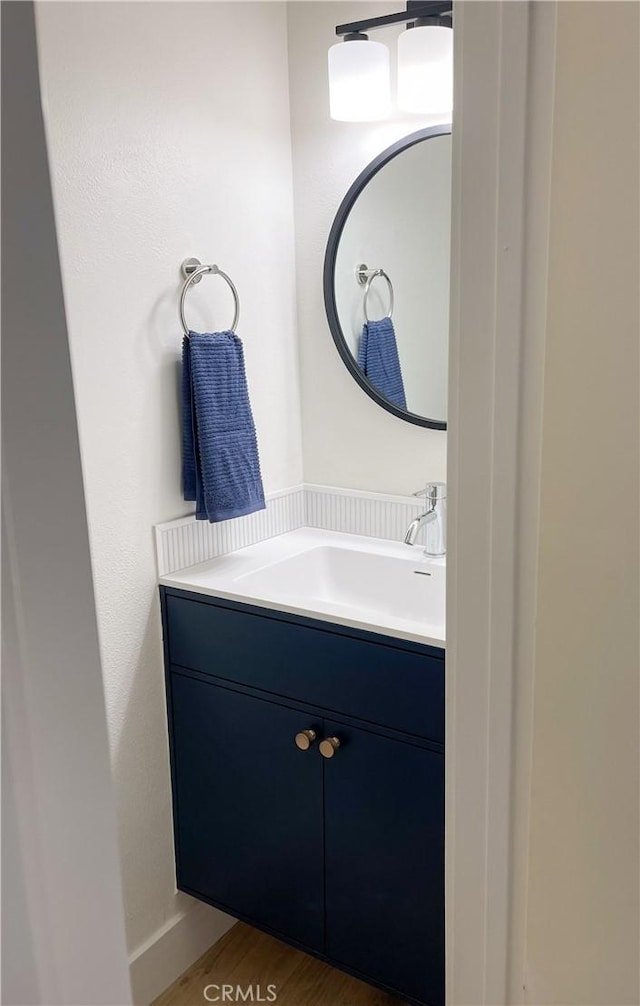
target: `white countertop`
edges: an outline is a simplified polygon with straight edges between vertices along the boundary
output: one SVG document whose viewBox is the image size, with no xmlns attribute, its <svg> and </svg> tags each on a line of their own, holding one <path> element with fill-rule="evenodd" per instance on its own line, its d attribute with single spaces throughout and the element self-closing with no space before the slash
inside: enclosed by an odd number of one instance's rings
<svg viewBox="0 0 640 1006">
<path fill-rule="evenodd" d="M 161 577 L 160 583 L 167 586 L 326 621 L 441 648 L 445 648 L 445 560 L 424 557 L 421 547 L 386 540 L 317 529 L 301 528 Z"/>
</svg>

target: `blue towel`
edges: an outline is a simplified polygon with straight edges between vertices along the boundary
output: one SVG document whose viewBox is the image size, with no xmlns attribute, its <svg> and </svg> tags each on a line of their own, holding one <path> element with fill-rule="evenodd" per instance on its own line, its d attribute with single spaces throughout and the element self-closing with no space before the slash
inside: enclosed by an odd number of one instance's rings
<svg viewBox="0 0 640 1006">
<path fill-rule="evenodd" d="M 192 332 L 183 342 L 182 401 L 183 423 L 183 487 L 185 500 L 196 500 L 196 519 L 216 522 L 246 515 L 265 508 L 256 435 L 247 386 L 242 342 L 234 332 L 225 332 L 200 334 Z"/>
<path fill-rule="evenodd" d="M 406 400 L 394 328 L 391 318 L 387 317 L 378 320 L 370 321 L 364 324 L 358 350 L 358 365 L 370 382 L 383 397 L 400 408 L 406 409 Z"/>
</svg>

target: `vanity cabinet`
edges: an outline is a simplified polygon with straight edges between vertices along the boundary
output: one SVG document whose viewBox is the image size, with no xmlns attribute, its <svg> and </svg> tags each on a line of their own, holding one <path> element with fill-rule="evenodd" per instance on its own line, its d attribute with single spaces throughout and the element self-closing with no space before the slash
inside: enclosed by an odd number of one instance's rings
<svg viewBox="0 0 640 1006">
<path fill-rule="evenodd" d="M 442 1006 L 444 994 L 444 658 L 437 649 L 319 621 L 170 588 L 161 587 L 173 790 L 177 887 L 361 977 L 417 1003 Z"/>
</svg>

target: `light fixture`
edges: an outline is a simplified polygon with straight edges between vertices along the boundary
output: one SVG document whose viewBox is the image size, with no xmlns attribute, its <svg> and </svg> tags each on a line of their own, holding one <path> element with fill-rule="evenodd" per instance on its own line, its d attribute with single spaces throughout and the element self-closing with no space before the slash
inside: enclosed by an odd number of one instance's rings
<svg viewBox="0 0 640 1006">
<path fill-rule="evenodd" d="M 453 33 L 449 24 L 445 26 L 440 18 L 423 18 L 408 26 L 398 39 L 398 84 L 397 101 L 399 109 L 415 113 L 451 115 L 453 107 Z"/>
<path fill-rule="evenodd" d="M 345 35 L 343 41 L 331 47 L 328 54 L 329 68 L 330 113 L 332 119 L 340 121 L 373 121 L 386 118 L 391 109 L 390 88 L 390 64 L 388 48 L 380 42 L 370 41 L 367 35 L 361 32 L 352 32 Z"/>
<path fill-rule="evenodd" d="M 452 109 L 453 75 L 452 44 L 452 0 L 408 0 L 405 11 L 337 26 L 336 33 L 343 41 L 329 49 L 330 118 L 342 121 L 373 121 L 387 118 L 391 109 L 389 78 L 389 53 L 385 45 L 370 40 L 367 32 L 392 25 L 412 22 L 398 41 L 398 106 L 407 111 L 448 115 Z"/>
</svg>

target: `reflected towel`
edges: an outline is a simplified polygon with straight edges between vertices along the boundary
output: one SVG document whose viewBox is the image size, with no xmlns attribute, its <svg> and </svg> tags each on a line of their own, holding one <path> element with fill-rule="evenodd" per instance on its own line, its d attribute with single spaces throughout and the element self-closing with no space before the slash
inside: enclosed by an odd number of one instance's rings
<svg viewBox="0 0 640 1006">
<path fill-rule="evenodd" d="M 185 500 L 196 500 L 196 519 L 216 522 L 246 515 L 265 508 L 256 435 L 247 386 L 242 342 L 234 332 L 227 331 L 216 333 L 191 333 L 183 342 L 182 398 L 183 430 L 183 487 Z"/>
<path fill-rule="evenodd" d="M 378 320 L 370 321 L 364 324 L 358 350 L 358 365 L 370 382 L 383 397 L 393 404 L 406 410 L 406 400 L 394 328 L 391 318 L 387 317 Z"/>
</svg>

